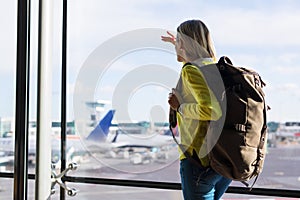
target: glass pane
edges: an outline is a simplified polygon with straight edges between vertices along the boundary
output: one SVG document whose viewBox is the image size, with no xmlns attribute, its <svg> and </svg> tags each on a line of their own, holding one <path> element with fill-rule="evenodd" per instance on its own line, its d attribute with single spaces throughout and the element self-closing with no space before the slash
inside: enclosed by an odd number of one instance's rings
<svg viewBox="0 0 300 200">
<path fill-rule="evenodd" d="M 30 94 L 29 103 L 29 115 L 28 138 L 28 145 L 29 149 L 28 150 L 28 173 L 35 174 L 36 156 L 36 138 L 37 126 L 36 121 L 37 115 L 36 111 L 37 107 L 37 77 L 38 71 L 37 73 L 38 51 L 38 1 L 33 0 L 30 7 L 31 11 L 30 28 L 30 76 L 29 81 L 30 79 L 30 83 L 29 96 Z"/>
<path fill-rule="evenodd" d="M 120 199 L 124 199 L 138 200 L 142 200 L 140 199 L 147 200 L 157 199 L 172 200 L 182 200 L 181 191 L 156 189 L 129 187 L 112 186 L 102 185 L 79 184 L 69 184 L 68 186 L 71 188 L 75 188 L 81 190 L 74 197 L 66 196 L 66 199 L 75 199 L 86 200 L 91 199 L 116 200 Z"/>
<path fill-rule="evenodd" d="M 13 199 L 13 179 L 7 178 L 0 178 L 0 189 L 1 199 Z"/>
<path fill-rule="evenodd" d="M 17 29 L 16 31 L 17 23 L 17 9 L 17 1 L 1 1 L 0 12 L 0 25 L 4 31 L 1 31 L 1 35 L 0 40 L 1 46 L 0 73 L 0 92 L 2 95 L 0 106 L 0 172 L 13 172 L 14 150 L 14 141 L 15 119 L 15 97 L 16 89 L 15 84 L 16 70 L 16 39 Z"/>
<path fill-rule="evenodd" d="M 202 19 L 210 28 L 219 57 L 227 54 L 235 65 L 248 67 L 258 71 L 267 85 L 265 89 L 267 103 L 272 109 L 268 114 L 268 122 L 299 121 L 299 113 L 296 108 L 300 98 L 298 73 L 299 47 L 300 41 L 296 35 L 300 30 L 296 25 L 300 18 L 296 9 L 299 5 L 299 1 L 291 1 L 283 7 L 281 2 L 270 3 L 258 1 L 236 4 L 211 1 L 204 4 L 200 1 L 190 1 L 188 5 L 183 6 L 181 2 L 172 1 L 168 2 L 155 1 L 149 2 L 133 1 L 129 4 L 124 2 L 91 0 L 86 1 L 76 0 L 68 3 L 68 86 L 68 117 L 70 124 L 70 131 L 68 137 L 68 161 L 80 163 L 79 169 L 69 174 L 79 176 L 100 177 L 179 182 L 178 155 L 177 148 L 168 132 L 168 109 L 167 98 L 171 88 L 175 86 L 182 65 L 176 62 L 176 56 L 172 45 L 161 42 L 160 36 L 165 34 L 166 30 L 175 31 L 177 26 L 189 17 Z M 261 187 L 299 190 L 299 158 L 299 138 L 295 135 L 284 139 L 275 129 L 269 136 L 269 147 L 264 170 L 254 187 Z M 104 117 L 111 109 L 115 110 L 110 127 L 110 116 Z M 103 130 L 109 126 L 111 130 L 98 135 L 100 126 Z M 241 186 L 238 181 L 231 184 Z M 106 138 L 105 142 L 97 141 Z"/>
<path fill-rule="evenodd" d="M 27 195 L 27 199 L 35 199 L 35 180 L 29 179 L 28 180 L 28 186 Z"/>
<path fill-rule="evenodd" d="M 66 199 L 71 199 L 69 200 L 75 199 L 86 200 L 90 199 L 113 200 L 117 200 L 127 198 L 125 199 L 138 200 L 142 200 L 140 199 L 147 200 L 157 199 L 172 200 L 181 200 L 183 199 L 181 191 L 175 190 L 155 189 L 149 188 L 125 187 L 118 186 L 100 185 L 81 184 L 77 184 L 71 183 L 73 184 L 68 184 L 68 187 L 77 189 L 80 191 L 74 196 L 66 196 Z M 265 200 L 265 199 L 288 200 L 298 200 L 298 198 L 271 197 L 265 196 L 254 195 L 234 194 L 227 193 L 221 198 L 225 200 L 235 199 L 239 200 L 244 199 L 242 200 L 260 199 Z M 55 198 L 55 196 L 52 197 Z"/>
<path fill-rule="evenodd" d="M 129 111 L 130 117 L 121 119 L 116 117 L 122 111 L 117 109 L 113 117 L 110 132 L 105 135 L 107 142 L 89 142 L 95 138 L 100 137 L 95 130 L 95 135 L 90 135 L 94 128 L 98 125 L 105 129 L 112 114 L 108 111 L 114 108 L 112 98 L 114 94 L 112 88 L 120 84 L 120 80 L 127 74 L 131 81 L 140 81 L 131 79 L 135 77 L 130 77 L 130 72 L 144 65 L 148 65 L 156 67 L 160 64 L 165 64 L 164 70 L 170 72 L 177 77 L 178 73 L 169 67 L 169 63 L 173 63 L 177 65 L 174 58 L 173 48 L 166 48 L 166 50 L 160 50 L 160 35 L 163 31 L 156 32 L 158 46 L 154 46 L 150 48 L 143 48 L 139 51 L 127 54 L 130 49 L 124 49 L 117 57 L 124 53 L 127 55 L 116 59 L 109 69 L 107 67 L 107 74 L 103 74 L 103 78 L 96 77 L 90 80 L 96 84 L 87 89 L 83 81 L 83 90 L 87 92 L 95 90 L 97 92 L 85 95 L 83 91 L 76 91 L 81 89 L 80 83 L 76 79 L 79 73 L 86 77 L 85 72 L 80 72 L 88 56 L 94 54 L 90 51 L 100 46 L 100 44 L 111 38 L 111 34 L 121 33 L 122 29 L 116 27 L 118 30 L 114 33 L 106 35 L 97 36 L 100 30 L 101 23 L 97 24 L 97 32 L 90 32 L 93 36 L 93 41 L 89 40 L 82 40 L 86 31 L 79 30 L 86 26 L 90 26 L 89 22 L 91 15 L 78 21 L 77 14 L 85 16 L 85 12 L 99 13 L 93 7 L 94 1 L 90 1 L 83 4 L 80 0 L 75 2 L 70 2 L 68 32 L 68 66 L 70 91 L 69 92 L 69 115 L 71 127 L 67 142 L 69 155 L 70 155 L 69 162 L 76 162 L 80 164 L 76 175 L 85 176 L 91 176 L 96 172 L 98 177 L 130 177 L 133 179 L 139 179 L 143 178 L 149 180 L 178 181 L 178 161 L 177 148 L 170 135 L 164 135 L 168 128 L 166 113 L 167 102 L 165 100 L 166 94 L 168 94 L 169 89 L 166 85 L 164 80 L 171 81 L 174 85 L 176 80 L 169 79 L 162 76 L 153 84 L 153 76 L 144 83 L 139 84 L 133 87 L 138 87 L 127 106 Z M 163 170 L 174 171 L 175 175 L 164 176 Z M 113 148 L 113 146 L 118 146 L 127 139 L 132 142 L 122 145 L 122 148 Z M 161 62 L 155 58 L 162 53 L 165 57 L 165 60 Z M 153 178 L 151 176 L 145 176 L 145 173 L 161 174 Z M 157 94 L 151 98 L 147 95 L 148 91 Z M 84 99 L 73 98 L 76 92 L 80 95 Z M 147 34 L 149 35 L 154 29 L 139 34 Z M 88 62 L 99 56 L 97 52 Z M 107 58 L 107 62 L 112 62 L 115 58 Z M 139 113 L 130 111 L 138 109 L 143 111 Z M 140 75 L 145 77 L 146 73 L 142 71 Z M 86 9 L 79 9 L 82 5 Z M 96 64 L 101 66 L 101 62 L 98 64 L 98 59 Z M 114 144 L 109 143 L 115 139 Z M 136 16 L 130 15 L 129 19 Z M 115 47 L 108 52 L 113 52 Z M 105 15 L 97 15 L 97 18 Z M 134 31 L 128 34 L 136 34 Z M 139 59 L 139 57 L 145 57 L 145 59 Z M 102 74 L 98 70 L 97 75 Z M 127 35 L 120 35 L 121 38 Z M 98 124 L 102 119 L 102 124 Z M 105 10 L 104 7 L 98 7 Z M 123 70 L 119 69 L 125 66 Z M 146 93 L 147 97 L 143 98 Z M 118 137 L 114 136 L 119 133 Z M 85 140 L 87 137 L 90 141 Z M 129 29 L 133 31 L 133 27 Z M 74 39 L 78 37 L 80 40 Z M 148 120 L 152 117 L 152 121 Z M 99 51 L 102 51 L 101 46 Z"/>
<path fill-rule="evenodd" d="M 0 189 L 1 199 L 13 199 L 13 187 L 14 187 L 13 183 L 13 179 L 11 178 L 0 178 Z M 34 190 L 35 188 L 34 183 L 35 185 L 34 180 L 30 180 L 29 178 L 28 183 L 28 190 L 27 199 L 34 199 L 35 195 L 35 191 Z"/>
<path fill-rule="evenodd" d="M 285 200 L 298 200 L 298 198 L 294 198 L 280 197 L 270 197 L 266 196 L 252 195 L 235 194 L 227 194 L 227 193 L 221 198 L 225 200 L 228 199 L 235 199 L 239 200 L 244 199 L 242 200 L 250 199 L 248 200 L 255 199 L 268 199 Z"/>
</svg>

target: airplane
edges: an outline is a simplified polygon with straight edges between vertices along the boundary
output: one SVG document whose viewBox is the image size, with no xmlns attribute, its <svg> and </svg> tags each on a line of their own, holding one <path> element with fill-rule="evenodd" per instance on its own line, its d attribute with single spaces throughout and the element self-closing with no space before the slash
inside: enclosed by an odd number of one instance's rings
<svg viewBox="0 0 300 200">
<path fill-rule="evenodd" d="M 5 152 L 1 151 L 0 154 L 0 166 L 5 166 L 12 163 L 14 159 L 14 155 L 9 154 Z"/>
<path fill-rule="evenodd" d="M 300 128 L 300 122 L 284 122 L 286 123 L 281 123 L 276 131 L 276 135 L 279 137 L 294 138 L 299 136 Z"/>
<path fill-rule="evenodd" d="M 81 156 L 86 154 L 86 151 L 91 150 L 83 145 L 86 140 L 93 140 L 101 142 L 103 147 L 102 151 L 107 151 L 110 146 L 109 143 L 106 144 L 103 142 L 109 132 L 109 128 L 114 114 L 114 110 L 110 110 L 104 118 L 100 120 L 99 125 L 90 133 L 90 137 L 81 139 L 80 135 L 76 135 L 73 131 L 67 130 L 66 155 L 67 160 L 70 162 L 73 160 L 80 159 Z M 12 134 L 11 134 L 6 137 L 0 137 L 0 165 L 10 164 L 9 163 L 13 164 L 14 158 L 14 138 Z M 52 154 L 52 163 L 56 165 L 59 164 L 60 160 L 61 148 L 60 123 L 52 122 L 51 144 Z M 36 161 L 36 123 L 32 122 L 34 123 L 30 123 L 28 131 L 29 142 L 28 155 L 28 161 L 29 165 L 34 165 Z"/>
<path fill-rule="evenodd" d="M 277 126 L 275 130 L 269 132 L 268 137 L 269 145 L 274 147 L 279 146 L 290 144 L 298 144 L 300 140 L 300 122 L 286 122 L 284 123 L 277 123 Z"/>
<path fill-rule="evenodd" d="M 172 136 L 158 133 L 161 128 L 155 131 L 151 129 L 145 132 L 145 122 L 131 123 L 121 123 L 117 124 L 112 122 L 113 117 L 115 113 L 115 110 L 110 110 L 90 133 L 87 137 L 84 138 L 79 136 L 75 136 L 67 137 L 67 143 L 71 146 L 75 148 L 74 152 L 87 151 L 90 153 L 104 153 L 110 157 L 116 157 L 121 154 L 124 158 L 128 158 L 129 154 L 135 154 L 137 153 L 145 155 L 145 152 L 151 153 L 152 157 L 154 156 L 157 158 L 165 158 L 168 156 L 164 153 L 170 148 L 176 146 Z M 168 132 L 164 130 L 163 132 Z"/>
<path fill-rule="evenodd" d="M 13 141 L 11 137 L 4 137 L 0 138 L 0 166 L 6 165 L 12 163 L 14 159 L 13 153 L 14 149 L 14 139 Z"/>
</svg>

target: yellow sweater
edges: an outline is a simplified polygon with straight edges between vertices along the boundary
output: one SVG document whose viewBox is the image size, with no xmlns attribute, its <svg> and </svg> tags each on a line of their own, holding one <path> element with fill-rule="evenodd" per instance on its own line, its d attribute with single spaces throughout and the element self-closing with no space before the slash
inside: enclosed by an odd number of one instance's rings
<svg viewBox="0 0 300 200">
<path fill-rule="evenodd" d="M 199 157 L 199 152 L 201 148 L 201 155 L 206 150 L 205 146 L 201 146 L 205 144 L 204 138 L 205 138 L 208 126 L 208 121 L 212 120 L 216 120 L 220 118 L 222 114 L 222 112 L 219 104 L 215 97 L 208 87 L 202 73 L 201 72 L 198 67 L 191 64 L 186 64 L 182 69 L 180 78 L 176 87 L 176 95 L 178 98 L 181 105 L 180 106 L 179 112 L 177 112 L 178 126 L 179 131 L 180 135 L 181 144 L 187 148 L 187 152 L 191 155 L 193 154 L 193 149 L 197 154 L 200 159 L 203 166 L 208 166 L 209 164 L 208 157 L 206 156 Z M 180 159 L 184 159 L 185 157 L 183 153 L 179 149 L 180 153 Z M 211 64 L 206 62 L 202 62 L 202 64 Z"/>
</svg>

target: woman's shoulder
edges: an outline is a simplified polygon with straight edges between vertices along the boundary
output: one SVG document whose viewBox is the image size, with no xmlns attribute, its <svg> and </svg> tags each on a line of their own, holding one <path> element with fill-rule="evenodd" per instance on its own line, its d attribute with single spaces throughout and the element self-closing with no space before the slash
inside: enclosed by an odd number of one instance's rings
<svg viewBox="0 0 300 200">
<path fill-rule="evenodd" d="M 185 62 L 182 68 L 182 72 L 183 71 L 198 70 L 199 69 L 197 65 L 193 64 L 194 63 L 187 62 L 186 64 Z"/>
<path fill-rule="evenodd" d="M 199 59 L 198 59 L 192 62 L 189 62 L 183 63 L 183 68 L 187 67 L 191 67 L 198 68 L 202 66 L 213 64 L 215 64 L 216 63 L 214 59 L 212 58 L 201 58 Z"/>
<path fill-rule="evenodd" d="M 185 79 L 189 79 L 193 77 L 197 77 L 202 76 L 202 74 L 199 68 L 199 67 L 194 64 L 190 63 L 187 63 L 183 66 L 182 71 L 182 77 Z"/>
</svg>

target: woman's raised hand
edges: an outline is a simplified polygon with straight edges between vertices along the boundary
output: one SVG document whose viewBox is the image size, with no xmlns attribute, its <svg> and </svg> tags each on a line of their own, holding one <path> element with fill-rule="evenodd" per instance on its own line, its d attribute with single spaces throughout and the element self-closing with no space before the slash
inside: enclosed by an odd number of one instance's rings
<svg viewBox="0 0 300 200">
<path fill-rule="evenodd" d="M 167 35 L 169 36 L 161 36 L 161 40 L 165 42 L 169 42 L 175 45 L 176 39 L 176 38 L 173 34 L 168 31 L 167 30 Z"/>
</svg>

